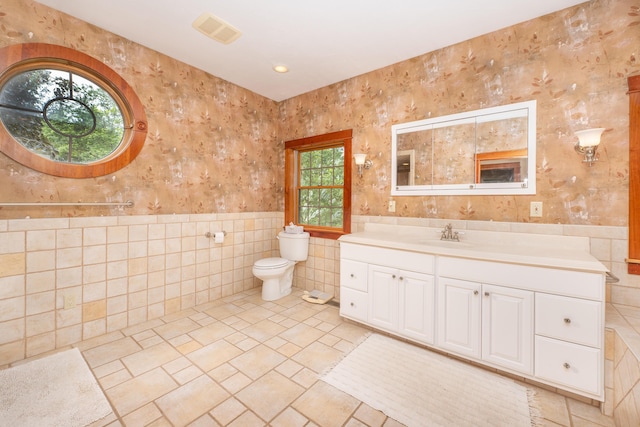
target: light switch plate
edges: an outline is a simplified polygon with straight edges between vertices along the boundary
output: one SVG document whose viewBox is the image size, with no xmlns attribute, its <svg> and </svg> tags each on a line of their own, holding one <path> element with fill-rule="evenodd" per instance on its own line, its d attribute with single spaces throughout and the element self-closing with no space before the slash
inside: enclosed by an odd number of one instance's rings
<svg viewBox="0 0 640 427">
<path fill-rule="evenodd" d="M 531 202 L 530 205 L 530 217 L 542 217 L 543 209 L 543 203 L 541 202 Z"/>
<path fill-rule="evenodd" d="M 389 212 L 395 212 L 396 210 L 396 202 L 394 200 L 390 200 L 389 202 L 388 209 Z"/>
</svg>

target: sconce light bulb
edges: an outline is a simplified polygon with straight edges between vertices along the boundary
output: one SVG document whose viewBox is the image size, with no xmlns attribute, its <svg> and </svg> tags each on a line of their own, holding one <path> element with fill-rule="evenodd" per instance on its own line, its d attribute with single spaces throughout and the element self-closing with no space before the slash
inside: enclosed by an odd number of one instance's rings
<svg viewBox="0 0 640 427">
<path fill-rule="evenodd" d="M 599 145 L 600 141 L 601 135 L 606 128 L 592 128 L 594 129 L 589 129 L 575 132 L 575 133 L 579 140 L 580 147 L 593 147 Z"/>
</svg>

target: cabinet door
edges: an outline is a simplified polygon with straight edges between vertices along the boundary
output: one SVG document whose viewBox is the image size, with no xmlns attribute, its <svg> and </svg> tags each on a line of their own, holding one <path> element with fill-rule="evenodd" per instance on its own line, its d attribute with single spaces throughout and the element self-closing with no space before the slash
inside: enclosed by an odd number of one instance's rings
<svg viewBox="0 0 640 427">
<path fill-rule="evenodd" d="M 483 288 L 482 307 L 482 358 L 488 362 L 528 374 L 533 374 L 533 292 L 484 284 Z"/>
<path fill-rule="evenodd" d="M 398 275 L 399 295 L 400 304 L 399 307 L 399 332 L 404 336 L 430 344 L 434 344 L 435 302 L 435 289 L 433 276 L 413 272 L 399 271 Z"/>
<path fill-rule="evenodd" d="M 476 358 L 480 358 L 481 308 L 481 284 L 473 282 L 441 277 L 438 281 L 438 345 L 444 349 L 450 350 L 458 354 Z"/>
<path fill-rule="evenodd" d="M 398 288 L 397 281 L 398 273 L 396 269 L 374 265 L 369 265 L 368 277 L 369 279 L 369 323 L 386 330 L 396 332 L 398 328 Z"/>
</svg>

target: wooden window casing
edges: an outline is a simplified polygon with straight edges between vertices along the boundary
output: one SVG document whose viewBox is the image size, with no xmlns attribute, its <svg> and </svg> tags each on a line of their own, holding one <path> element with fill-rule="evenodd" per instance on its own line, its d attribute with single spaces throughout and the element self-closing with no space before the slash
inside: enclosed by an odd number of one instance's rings
<svg viewBox="0 0 640 427">
<path fill-rule="evenodd" d="M 284 213 L 285 225 L 291 222 L 298 225 L 298 190 L 299 186 L 298 177 L 298 156 L 300 152 L 343 146 L 344 150 L 343 218 L 343 225 L 341 229 L 303 224 L 305 229 L 313 237 L 336 239 L 343 235 L 351 232 L 351 195 L 352 173 L 352 130 L 344 130 L 285 142 L 285 209 Z"/>
<path fill-rule="evenodd" d="M 79 164 L 53 161 L 31 151 L 19 143 L 0 122 L 0 151 L 19 163 L 38 171 L 51 175 L 70 178 L 87 178 L 108 175 L 126 166 L 133 161 L 142 149 L 147 135 L 147 120 L 143 105 L 134 91 L 120 75 L 99 60 L 76 50 L 61 46 L 42 43 L 26 43 L 0 48 L 0 88 L 9 79 L 23 71 L 40 67 L 44 68 L 53 67 L 57 64 L 65 70 L 71 70 L 80 74 L 96 83 L 109 93 L 118 104 L 122 113 L 125 124 L 124 136 L 118 148 L 110 155 L 101 160 L 84 164 Z"/>
<path fill-rule="evenodd" d="M 628 237 L 629 247 L 628 260 L 628 274 L 640 274 L 640 75 L 636 75 L 628 78 L 629 96 L 629 233 Z"/>
</svg>

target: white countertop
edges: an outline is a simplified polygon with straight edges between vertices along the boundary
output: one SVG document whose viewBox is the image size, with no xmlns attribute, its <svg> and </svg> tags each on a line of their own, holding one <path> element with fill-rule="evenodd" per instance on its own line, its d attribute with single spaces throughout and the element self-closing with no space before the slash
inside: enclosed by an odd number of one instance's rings
<svg viewBox="0 0 640 427">
<path fill-rule="evenodd" d="M 351 243 L 432 254 L 434 255 L 544 267 L 606 273 L 607 269 L 604 265 L 589 253 L 589 238 L 581 237 L 519 233 L 481 231 L 477 230 L 454 230 L 460 232 L 460 242 L 440 240 L 440 230 L 434 228 L 375 224 L 366 224 L 365 231 L 344 235 L 338 240 L 342 243 Z"/>
</svg>

